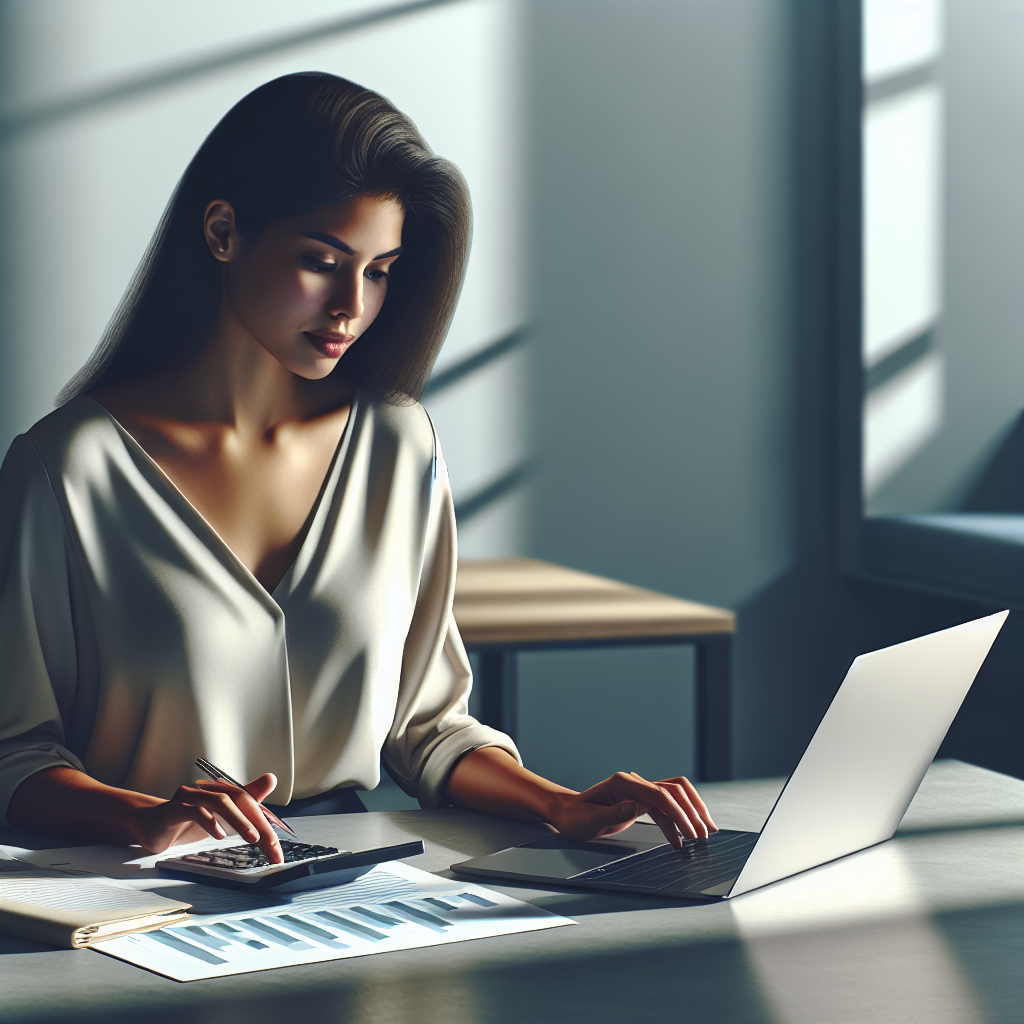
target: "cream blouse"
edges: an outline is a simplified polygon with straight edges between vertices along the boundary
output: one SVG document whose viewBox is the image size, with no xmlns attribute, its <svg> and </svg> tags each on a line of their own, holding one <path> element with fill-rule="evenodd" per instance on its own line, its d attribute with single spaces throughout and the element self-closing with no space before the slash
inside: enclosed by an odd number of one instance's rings
<svg viewBox="0 0 1024 1024">
<path fill-rule="evenodd" d="M 280 804 L 342 786 L 376 787 L 382 750 L 387 772 L 426 808 L 444 803 L 446 778 L 461 755 L 483 746 L 500 746 L 519 758 L 511 739 L 467 715 L 471 670 L 452 613 L 457 551 L 454 514 L 447 474 L 432 425 L 421 405 L 389 406 L 357 396 L 297 559 L 271 594 L 267 592 L 132 437 L 95 401 L 82 395 L 14 440 L 0 472 L 0 823 L 17 786 L 40 769 L 69 764 L 108 784 L 166 797 L 198 774 L 193 761 L 203 755 L 235 777 L 249 779 L 271 770 L 280 781 L 268 801 Z"/>
</svg>

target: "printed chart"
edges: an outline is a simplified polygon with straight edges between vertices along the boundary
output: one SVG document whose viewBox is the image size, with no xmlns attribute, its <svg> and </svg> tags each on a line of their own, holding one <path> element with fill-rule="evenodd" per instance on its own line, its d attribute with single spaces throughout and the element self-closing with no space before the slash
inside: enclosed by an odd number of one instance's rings
<svg viewBox="0 0 1024 1024">
<path fill-rule="evenodd" d="M 195 898 L 184 887 L 175 889 L 176 898 L 192 901 L 196 910 L 185 923 L 157 931 L 125 936 L 96 944 L 92 948 L 179 981 L 194 980 L 562 926 L 575 922 L 479 886 L 448 881 L 399 862 L 378 867 L 353 883 L 275 900 L 273 904 L 241 894 L 196 885 Z"/>
</svg>

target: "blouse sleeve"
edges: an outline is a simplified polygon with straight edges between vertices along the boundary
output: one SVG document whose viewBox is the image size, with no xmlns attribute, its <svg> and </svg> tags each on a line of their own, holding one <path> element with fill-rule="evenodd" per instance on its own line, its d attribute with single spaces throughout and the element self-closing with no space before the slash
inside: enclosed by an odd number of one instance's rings
<svg viewBox="0 0 1024 1024">
<path fill-rule="evenodd" d="M 517 748 L 509 736 L 482 724 L 468 714 L 468 701 L 472 686 L 471 668 L 452 611 L 457 561 L 457 548 L 454 510 L 446 466 L 437 449 L 419 588 L 411 626 L 406 640 L 395 720 L 384 746 L 383 759 L 388 773 L 408 793 L 416 797 L 425 809 L 449 804 L 445 788 L 449 775 L 462 756 L 478 748 L 493 746 L 506 750 L 521 763 Z"/>
<path fill-rule="evenodd" d="M 75 699 L 77 667 L 68 572 L 68 559 L 63 518 L 42 462 L 30 441 L 21 435 L 13 443 L 0 469 L 0 653 L 0 827 L 10 827 L 6 814 L 14 792 L 26 778 L 48 767 L 70 766 L 84 771 L 82 763 L 65 745 L 64 719 Z"/>
</svg>

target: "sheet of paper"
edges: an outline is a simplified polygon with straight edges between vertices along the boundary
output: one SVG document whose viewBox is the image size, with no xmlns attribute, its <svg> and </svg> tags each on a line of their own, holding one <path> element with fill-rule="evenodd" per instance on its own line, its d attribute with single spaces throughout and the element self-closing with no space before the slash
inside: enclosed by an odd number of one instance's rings
<svg viewBox="0 0 1024 1024">
<path fill-rule="evenodd" d="M 0 859 L 13 859 L 42 869 L 107 880 L 109 885 L 144 890 L 192 904 L 193 910 L 187 922 L 153 932 L 125 936 L 95 944 L 91 948 L 179 981 L 187 981 L 569 925 L 575 922 L 480 886 L 441 878 L 401 862 L 388 862 L 347 884 L 289 894 L 252 894 L 165 877 L 153 865 L 161 858 L 219 845 L 238 845 L 236 836 L 224 841 L 207 840 L 153 856 L 138 848 L 99 846 L 36 851 L 0 845 Z"/>
<path fill-rule="evenodd" d="M 109 845 L 83 846 L 59 849 L 32 850 L 10 846 L 0 846 L 0 859 L 14 859 L 37 867 L 93 877 L 133 881 L 141 879 L 146 880 L 163 877 L 155 865 L 158 860 L 215 848 L 240 845 L 237 836 L 230 836 L 222 840 L 204 839 L 194 843 L 175 846 L 159 854 L 151 854 L 140 847 L 125 847 Z"/>
<path fill-rule="evenodd" d="M 360 956 L 569 925 L 575 922 L 477 885 L 448 881 L 399 862 L 378 866 L 352 884 L 298 893 L 250 908 L 238 904 L 260 898 L 221 889 L 219 910 L 207 902 L 204 913 L 193 913 L 185 924 L 97 943 L 91 948 L 179 981 L 189 981 L 295 965 Z M 179 898 L 187 898 L 199 910 L 201 901 L 192 898 L 196 889 L 213 889 L 186 883 L 188 890 L 179 890 Z"/>
</svg>

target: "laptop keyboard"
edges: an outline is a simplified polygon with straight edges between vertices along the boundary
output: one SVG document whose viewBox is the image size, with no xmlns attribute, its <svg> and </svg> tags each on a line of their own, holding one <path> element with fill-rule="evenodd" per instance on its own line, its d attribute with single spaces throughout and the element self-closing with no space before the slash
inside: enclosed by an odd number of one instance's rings
<svg viewBox="0 0 1024 1024">
<path fill-rule="evenodd" d="M 679 851 L 667 844 L 632 856 L 619 863 L 603 868 L 596 868 L 576 876 L 579 880 L 599 880 L 603 883 L 639 886 L 656 889 L 672 888 L 696 893 L 736 878 L 758 838 L 756 833 L 724 831 L 712 835 L 706 840 L 687 840 Z"/>
</svg>

